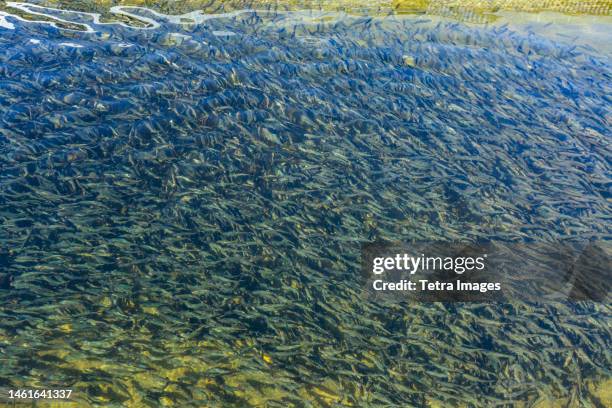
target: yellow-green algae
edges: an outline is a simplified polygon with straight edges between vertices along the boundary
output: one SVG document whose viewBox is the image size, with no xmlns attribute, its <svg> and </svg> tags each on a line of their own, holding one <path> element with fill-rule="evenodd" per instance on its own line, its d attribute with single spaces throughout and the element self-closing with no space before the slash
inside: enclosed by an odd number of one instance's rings
<svg viewBox="0 0 612 408">
<path fill-rule="evenodd" d="M 157 339 L 147 330 L 123 332 L 115 331 L 100 341 L 119 345 L 128 338 L 131 344 L 141 344 L 141 353 L 134 356 L 134 364 L 115 361 L 108 356 L 97 358 L 84 355 L 84 351 L 95 351 L 87 340 L 79 345 L 79 350 L 69 345 L 67 340 L 73 329 L 69 323 L 56 326 L 55 335 L 50 337 L 47 350 L 37 352 L 35 357 L 45 364 L 52 364 L 62 371 L 73 372 L 75 379 L 94 375 L 101 379 L 79 381 L 71 385 L 75 396 L 69 401 L 37 401 L 35 407 L 64 408 L 102 406 L 118 406 L 116 401 L 121 401 L 121 407 L 136 408 L 153 406 L 182 407 L 196 395 L 201 399 L 208 395 L 211 401 L 223 395 L 230 407 L 266 407 L 268 403 L 281 401 L 289 407 L 300 407 L 299 401 L 314 407 L 359 407 L 368 406 L 376 401 L 367 384 L 328 377 L 316 383 L 305 382 L 296 390 L 290 391 L 279 383 L 285 375 L 284 368 L 275 364 L 274 358 L 262 351 L 256 338 L 237 339 L 230 343 L 218 340 L 193 340 Z M 517 408 L 571 408 L 584 406 L 584 402 L 560 395 L 551 388 L 544 390 L 536 401 L 510 401 L 511 406 Z M 612 407 L 612 379 L 585 379 L 584 386 L 588 401 L 596 403 L 603 407 Z M 356 350 L 342 355 L 347 361 L 374 369 L 379 365 L 379 349 L 373 348 L 369 350 Z M 474 405 L 463 402 L 455 405 L 437 400 L 438 389 L 433 385 L 425 394 L 425 406 L 433 408 L 481 406 L 475 399 Z M 387 381 L 396 385 L 412 379 L 401 373 L 406 362 L 401 360 L 386 366 Z M 424 325 L 422 320 L 406 314 L 404 319 L 410 319 L 413 326 L 422 328 L 418 333 L 422 340 L 433 337 L 438 329 Z M 14 381 L 13 387 L 29 389 L 46 388 L 48 384 Z M 458 373 L 468 373 L 480 367 L 465 362 L 455 367 Z M 443 350 L 432 349 L 427 351 L 432 362 L 443 359 Z M 0 333 L 0 343 L 17 343 L 20 339 Z M 158 394 L 157 401 L 144 400 L 144 395 Z M 101 312 L 107 308 L 108 302 L 103 298 Z M 420 390 L 414 384 L 408 388 L 413 392 Z M 338 352 L 330 347 L 330 358 Z M 411 375 L 423 375 L 422 368 Z M 14 406 L 0 403 L 0 407 Z M 40 379 L 45 378 L 42 370 Z M 24 403 L 15 406 L 29 406 Z M 21 347 L 28 348 L 27 342 Z M 453 374 L 449 371 L 449 380 Z"/>
</svg>

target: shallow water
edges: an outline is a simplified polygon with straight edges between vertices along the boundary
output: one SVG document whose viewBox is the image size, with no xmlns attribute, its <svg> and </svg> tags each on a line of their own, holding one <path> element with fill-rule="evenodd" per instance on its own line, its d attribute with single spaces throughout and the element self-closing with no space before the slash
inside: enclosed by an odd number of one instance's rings
<svg viewBox="0 0 612 408">
<path fill-rule="evenodd" d="M 432 240 L 610 238 L 610 101 L 612 72 L 609 53 L 578 43 L 503 25 L 474 26 L 422 17 L 356 17 L 338 13 L 242 11 L 221 16 L 191 15 L 192 23 L 145 9 L 122 9 L 149 29 L 97 23 L 94 15 L 45 10 L 46 14 L 88 27 L 85 32 L 62 30 L 50 24 L 0 18 L 0 387 L 74 388 L 78 406 L 395 406 L 518 406 L 539 403 L 603 404 L 602 383 L 610 379 L 610 305 L 598 303 L 512 304 L 387 304 L 360 298 L 359 263 L 360 243 L 377 240 Z"/>
</svg>

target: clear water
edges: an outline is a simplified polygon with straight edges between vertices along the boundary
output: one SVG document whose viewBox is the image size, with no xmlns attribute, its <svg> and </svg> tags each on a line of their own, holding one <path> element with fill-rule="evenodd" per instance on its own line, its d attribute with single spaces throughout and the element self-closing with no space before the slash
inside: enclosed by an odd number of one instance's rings
<svg viewBox="0 0 612 408">
<path fill-rule="evenodd" d="M 92 15 L 45 11 L 49 15 L 89 26 L 90 33 L 0 17 L 0 388 L 74 388 L 77 406 L 163 406 L 509 406 L 546 401 L 595 406 L 603 401 L 597 385 L 610 378 L 610 304 L 384 304 L 361 298 L 358 275 L 360 243 L 376 240 L 430 240 L 610 238 L 610 124 L 611 66 L 609 54 L 505 26 L 475 26 L 423 18 L 363 17 L 305 12 L 277 13 L 247 11 L 186 23 L 142 9 L 129 9 L 151 28 L 96 24 Z"/>
</svg>

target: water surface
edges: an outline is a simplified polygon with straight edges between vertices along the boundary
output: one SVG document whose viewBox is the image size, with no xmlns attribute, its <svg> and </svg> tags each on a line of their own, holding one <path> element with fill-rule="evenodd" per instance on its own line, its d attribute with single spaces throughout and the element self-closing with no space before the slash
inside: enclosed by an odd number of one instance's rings
<svg viewBox="0 0 612 408">
<path fill-rule="evenodd" d="M 474 25 L 427 16 L 353 16 L 337 12 L 241 10 L 216 16 L 199 13 L 178 17 L 140 8 L 115 9 L 139 25 L 104 24 L 96 15 L 22 6 L 45 14 L 47 22 L 35 23 L 0 14 L 0 386 L 11 388 L 74 388 L 78 406 L 437 406 L 603 406 L 610 367 L 610 305 L 601 303 L 509 304 L 400 304 L 369 301 L 361 297 L 358 275 L 360 243 L 377 240 L 610 239 L 610 125 L 611 55 L 590 41 L 558 36 L 564 29 L 533 30 L 527 25 Z"/>
</svg>

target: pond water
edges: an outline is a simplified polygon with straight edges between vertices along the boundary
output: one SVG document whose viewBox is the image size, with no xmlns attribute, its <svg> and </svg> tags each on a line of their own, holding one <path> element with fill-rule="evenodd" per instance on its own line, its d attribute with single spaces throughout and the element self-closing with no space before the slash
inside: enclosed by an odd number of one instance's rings
<svg viewBox="0 0 612 408">
<path fill-rule="evenodd" d="M 38 24 L 2 9 L 0 19 L 0 388 L 72 388 L 74 406 L 275 406 L 279 407 L 340 406 L 605 406 L 610 378 L 611 309 L 609 303 L 406 304 L 373 302 L 360 296 L 359 270 L 360 244 L 377 240 L 509 240 L 610 239 L 611 206 L 610 137 L 612 78 L 610 17 L 549 23 L 502 13 L 496 24 L 476 25 L 430 16 L 356 15 L 323 11 L 240 10 L 214 15 L 195 12 L 180 17 L 138 7 L 115 7 L 124 23 L 111 23 L 94 14 L 13 3 L 12 9 L 40 17 Z"/>
</svg>

